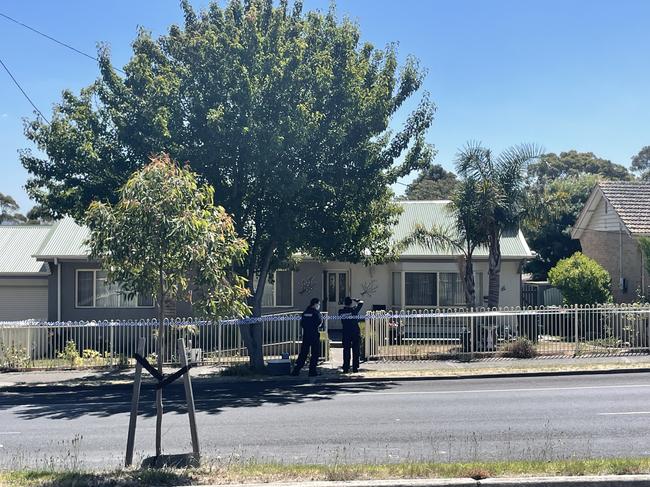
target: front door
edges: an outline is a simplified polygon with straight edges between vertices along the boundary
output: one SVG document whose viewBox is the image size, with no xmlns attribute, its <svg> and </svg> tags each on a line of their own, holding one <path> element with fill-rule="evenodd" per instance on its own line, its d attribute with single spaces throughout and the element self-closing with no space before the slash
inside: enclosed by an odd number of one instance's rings
<svg viewBox="0 0 650 487">
<path fill-rule="evenodd" d="M 326 285 L 325 289 L 326 293 L 325 299 L 326 303 L 326 309 L 330 314 L 337 313 L 339 308 L 343 306 L 344 300 L 349 294 L 349 279 L 347 271 L 327 271 L 326 276 Z"/>
</svg>

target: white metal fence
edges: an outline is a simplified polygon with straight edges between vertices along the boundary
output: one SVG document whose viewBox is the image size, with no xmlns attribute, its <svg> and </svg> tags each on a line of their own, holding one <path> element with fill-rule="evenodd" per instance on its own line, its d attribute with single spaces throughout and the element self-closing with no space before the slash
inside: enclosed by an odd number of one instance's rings
<svg viewBox="0 0 650 487">
<path fill-rule="evenodd" d="M 31 321 L 13 322 L 0 322 L 0 368 L 17 369 L 116 366 L 134 366 L 134 356 L 139 336 L 146 339 L 145 356 L 154 362 L 159 323 L 155 320 L 138 321 L 46 322 Z M 166 320 L 163 356 L 164 364 L 176 364 L 178 360 L 175 344 L 179 338 L 183 338 L 198 361 L 203 364 L 227 364 L 245 363 L 248 359 L 248 353 L 243 341 L 240 330 L 241 324 L 236 320 L 204 320 L 195 318 Z M 300 314 L 289 314 L 266 316 L 252 326 L 263 326 L 263 351 L 266 359 L 276 358 L 287 352 L 292 357 L 298 354 L 301 341 Z M 326 330 L 321 333 L 321 357 L 329 361 L 329 342 Z"/>
<path fill-rule="evenodd" d="M 400 359 L 404 360 L 510 356 L 517 357 L 547 356 L 568 357 L 650 353 L 650 304 L 637 305 L 605 305 L 589 306 L 482 309 L 476 310 L 458 309 L 368 313 L 366 317 L 364 343 L 366 357 L 376 359 Z"/>
</svg>

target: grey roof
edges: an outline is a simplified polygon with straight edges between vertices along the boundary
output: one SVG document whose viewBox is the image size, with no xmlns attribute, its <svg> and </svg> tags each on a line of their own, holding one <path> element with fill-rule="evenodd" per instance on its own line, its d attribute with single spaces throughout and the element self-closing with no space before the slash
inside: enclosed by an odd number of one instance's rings
<svg viewBox="0 0 650 487">
<path fill-rule="evenodd" d="M 395 228 L 393 237 L 393 241 L 399 241 L 409 236 L 418 224 L 428 228 L 434 227 L 449 229 L 454 229 L 454 216 L 449 210 L 450 201 L 445 200 L 437 201 L 400 201 L 403 211 Z M 528 258 L 533 256 L 521 231 L 516 231 L 501 237 L 501 250 L 503 258 Z M 442 257 L 461 254 L 457 251 L 451 251 L 443 249 L 432 250 L 420 245 L 413 245 L 402 252 L 402 257 L 425 257 L 429 256 Z M 474 254 L 477 257 L 488 257 L 488 249 L 484 247 L 479 247 Z"/>
<path fill-rule="evenodd" d="M 46 263 L 37 261 L 33 256 L 34 252 L 39 248 L 47 237 L 51 229 L 49 225 L 38 226 L 24 225 L 0 225 L 0 274 L 5 275 L 49 274 L 49 267 Z"/>
<path fill-rule="evenodd" d="M 650 235 L 650 183 L 634 182 L 600 182 L 598 186 L 619 217 L 632 235 Z"/>
<path fill-rule="evenodd" d="M 89 236 L 89 230 L 87 227 L 78 225 L 72 218 L 67 217 L 58 221 L 54 224 L 48 237 L 43 243 L 41 247 L 34 253 L 34 257 L 43 260 L 55 258 L 86 259 L 90 251 L 85 243 Z"/>
</svg>

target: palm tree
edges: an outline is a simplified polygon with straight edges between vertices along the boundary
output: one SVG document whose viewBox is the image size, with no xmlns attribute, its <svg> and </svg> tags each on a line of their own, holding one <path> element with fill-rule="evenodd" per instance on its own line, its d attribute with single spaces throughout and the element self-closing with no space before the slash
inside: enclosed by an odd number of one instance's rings
<svg viewBox="0 0 650 487">
<path fill-rule="evenodd" d="M 477 187 L 482 194 L 479 198 L 485 205 L 477 215 L 484 219 L 485 240 L 489 250 L 489 284 L 488 307 L 493 308 L 499 306 L 501 257 L 500 241 L 504 232 L 515 232 L 519 230 L 519 225 L 526 207 L 526 194 L 525 187 L 527 166 L 542 155 L 543 151 L 535 145 L 527 144 L 510 147 L 494 158 L 490 150 L 482 147 L 480 143 L 470 142 L 458 154 L 456 160 L 456 170 L 463 180 L 469 178 L 477 181 Z"/>
<path fill-rule="evenodd" d="M 452 196 L 452 201 L 448 208 L 453 213 L 454 219 L 453 227 L 441 227 L 435 226 L 428 228 L 421 225 L 416 226 L 412 233 L 399 244 L 403 247 L 407 247 L 412 244 L 420 244 L 432 250 L 452 250 L 458 252 L 461 256 L 459 268 L 463 283 L 466 305 L 469 309 L 476 305 L 476 295 L 473 264 L 473 256 L 477 247 L 487 243 L 486 237 L 485 219 L 481 217 L 481 213 L 488 203 L 483 196 L 487 193 L 481 189 L 479 180 L 468 175 L 458 185 Z"/>
</svg>

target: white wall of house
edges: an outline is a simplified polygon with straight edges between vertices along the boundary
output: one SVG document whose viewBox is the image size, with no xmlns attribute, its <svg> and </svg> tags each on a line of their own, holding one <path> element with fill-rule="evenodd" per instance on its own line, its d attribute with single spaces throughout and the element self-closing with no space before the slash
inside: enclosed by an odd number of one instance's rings
<svg viewBox="0 0 650 487">
<path fill-rule="evenodd" d="M 596 231 L 617 232 L 621 229 L 622 223 L 619 217 L 605 198 L 601 198 L 593 214 L 589 223 L 589 228 Z"/>
<path fill-rule="evenodd" d="M 435 306 L 409 305 L 406 295 L 406 273 L 435 273 L 436 280 L 438 306 L 451 306 L 442 302 L 442 284 L 443 274 L 449 275 L 454 274 L 458 285 L 454 292 L 464 301 L 458 266 L 458 262 L 454 259 L 409 260 L 374 266 L 336 262 L 319 263 L 315 262 L 302 262 L 292 274 L 292 291 L 293 299 L 290 306 L 264 306 L 263 313 L 279 313 L 304 309 L 313 296 L 324 300 L 323 309 L 335 315 L 341 306 L 338 293 L 334 301 L 328 302 L 328 273 L 332 273 L 337 282 L 342 273 L 347 285 L 346 295 L 362 299 L 365 303 L 364 310 L 372 310 L 374 306 L 390 309 L 399 309 L 403 308 L 422 309 Z M 502 261 L 500 306 L 518 306 L 520 302 L 520 261 Z M 488 292 L 489 283 L 487 259 L 475 260 L 477 305 L 484 305 Z M 395 301 L 393 287 L 395 274 L 399 274 L 399 296 Z M 266 304 L 271 304 L 274 300 L 268 299 Z M 268 290 L 273 293 L 272 285 Z"/>
</svg>

